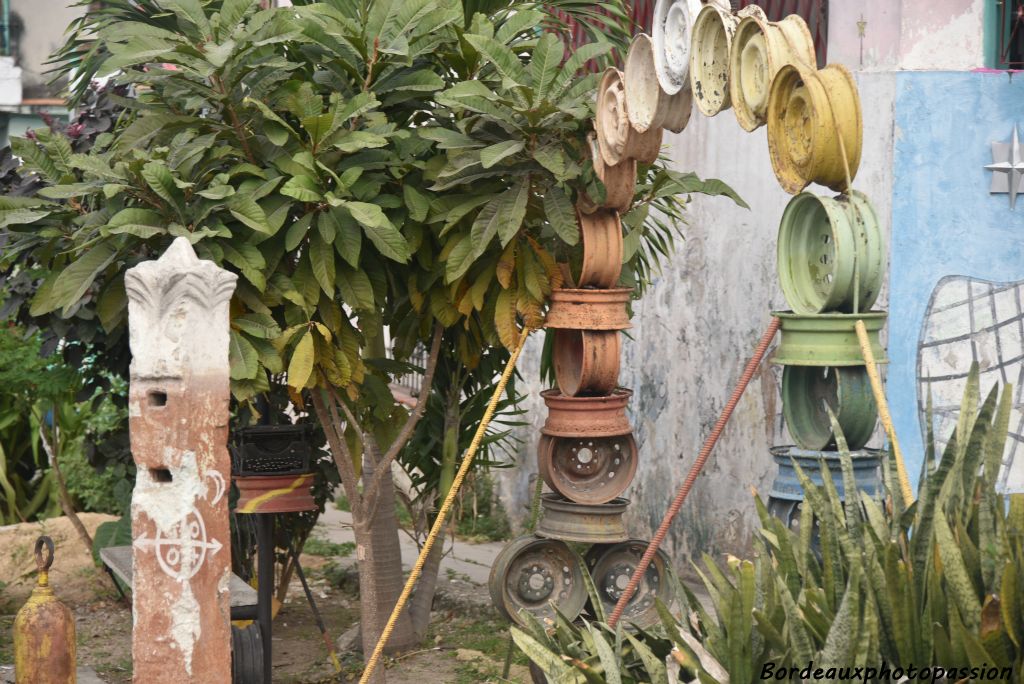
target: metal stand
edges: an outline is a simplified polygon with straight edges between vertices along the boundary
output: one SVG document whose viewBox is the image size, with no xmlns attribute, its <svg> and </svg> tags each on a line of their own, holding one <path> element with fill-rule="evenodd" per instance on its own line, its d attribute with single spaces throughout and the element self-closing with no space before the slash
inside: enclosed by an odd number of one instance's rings
<svg viewBox="0 0 1024 684">
<path fill-rule="evenodd" d="M 274 532 L 275 522 L 273 513 L 257 513 L 257 569 L 259 581 L 258 588 L 257 620 L 262 638 L 263 652 L 263 684 L 270 684 L 272 680 L 272 605 L 274 585 Z"/>
</svg>

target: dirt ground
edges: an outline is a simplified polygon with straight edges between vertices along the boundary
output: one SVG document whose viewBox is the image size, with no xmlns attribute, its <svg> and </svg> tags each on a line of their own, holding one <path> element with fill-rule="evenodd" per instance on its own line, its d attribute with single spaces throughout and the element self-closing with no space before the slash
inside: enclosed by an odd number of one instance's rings
<svg viewBox="0 0 1024 684">
<path fill-rule="evenodd" d="M 50 580 L 58 597 L 73 610 L 76 620 L 79 664 L 91 666 L 109 684 L 131 683 L 131 608 L 121 601 L 106 574 L 96 566 L 66 519 L 57 517 L 46 522 L 0 527 L 0 595 L 0 665 L 13 662 L 11 634 L 15 614 L 35 584 L 32 545 L 40 533 L 52 536 L 58 549 Z M 388 681 L 393 684 L 501 682 L 530 683 L 524 656 L 517 652 L 509 679 L 500 678 L 509 641 L 507 625 L 478 597 L 466 597 L 464 587 L 458 596 L 440 602 L 445 607 L 435 612 L 427 641 L 421 649 L 403 655 L 388 663 Z M 287 597 L 273 624 L 274 684 L 304 684 L 356 681 L 361 670 L 361 655 L 353 652 L 339 654 L 344 672 L 335 675 L 323 641 L 297 579 L 292 582 Z M 329 558 L 303 555 L 303 562 L 318 606 L 333 639 L 337 639 L 358 620 L 358 602 L 350 575 L 338 571 Z M 111 516 L 84 514 L 83 521 L 90 532 Z M 475 588 L 483 596 L 487 587 Z"/>
</svg>

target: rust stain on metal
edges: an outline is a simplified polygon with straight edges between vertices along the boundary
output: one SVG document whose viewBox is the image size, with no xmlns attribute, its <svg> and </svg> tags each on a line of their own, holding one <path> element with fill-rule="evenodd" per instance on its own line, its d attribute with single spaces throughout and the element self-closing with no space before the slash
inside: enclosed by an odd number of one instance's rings
<svg viewBox="0 0 1024 684">
<path fill-rule="evenodd" d="M 607 288 L 614 287 L 618 282 L 621 273 L 623 260 L 623 245 L 622 226 L 619 214 L 616 210 L 603 209 L 592 213 L 576 212 L 581 231 L 583 255 L 580 274 L 575 280 L 579 287 Z"/>
<path fill-rule="evenodd" d="M 538 470 L 551 489 L 566 498 L 577 503 L 591 505 L 607 503 L 621 495 L 632 482 L 639 460 L 638 448 L 632 434 L 612 437 L 590 437 L 568 438 L 543 435 L 538 445 Z"/>
<path fill-rule="evenodd" d="M 541 393 L 548 410 L 548 415 L 542 430 L 544 434 L 559 437 L 610 437 L 632 433 L 632 427 L 624 410 L 633 394 L 631 390 L 620 388 L 605 396 L 581 397 L 567 397 L 556 389 L 550 389 Z"/>
<path fill-rule="evenodd" d="M 633 291 L 629 288 L 619 288 L 603 290 L 583 289 L 564 289 L 553 289 L 550 299 L 550 303 L 544 327 L 585 330 L 622 330 L 631 328 L 627 307 Z"/>
<path fill-rule="evenodd" d="M 609 394 L 617 387 L 620 367 L 621 337 L 619 331 L 599 331 L 556 329 L 554 333 L 553 361 L 558 387 L 565 396 Z"/>
<path fill-rule="evenodd" d="M 50 537 L 42 536 L 35 543 L 35 554 L 38 571 L 37 585 L 23 607 L 17 613 L 13 628 L 16 684 L 74 684 L 76 680 L 76 643 L 74 618 L 70 610 L 57 599 L 49 583 L 48 572 L 54 557 L 54 546 Z M 45 545 L 48 551 L 47 558 L 43 557 L 42 550 Z"/>
</svg>

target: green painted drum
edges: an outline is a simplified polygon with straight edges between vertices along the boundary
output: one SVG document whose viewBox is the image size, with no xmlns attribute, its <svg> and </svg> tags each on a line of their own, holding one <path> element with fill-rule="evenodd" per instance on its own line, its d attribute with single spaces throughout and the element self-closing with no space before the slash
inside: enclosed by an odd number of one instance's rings
<svg viewBox="0 0 1024 684">
<path fill-rule="evenodd" d="M 770 362 L 790 366 L 864 366 L 864 361 L 854 327 L 857 320 L 864 320 L 875 359 L 879 363 L 888 363 L 886 353 L 879 340 L 879 334 L 886 321 L 886 312 L 874 311 L 857 314 L 830 313 L 822 314 L 801 314 L 790 312 L 773 312 L 781 321 L 781 339 Z"/>
<path fill-rule="evenodd" d="M 876 213 L 867 197 L 858 191 L 832 198 L 821 197 L 805 192 L 793 197 L 782 216 L 778 238 L 778 275 L 788 304 L 798 313 L 843 312 L 868 311 L 878 297 L 884 275 L 885 247 Z"/>
<path fill-rule="evenodd" d="M 835 415 L 850 450 L 860 450 L 872 436 L 877 420 L 877 410 L 865 366 L 832 367 L 788 366 L 783 371 L 782 390 L 783 413 L 791 435 L 801 448 L 817 451 L 836 448 L 836 440 L 826 406 L 830 407 Z"/>
</svg>

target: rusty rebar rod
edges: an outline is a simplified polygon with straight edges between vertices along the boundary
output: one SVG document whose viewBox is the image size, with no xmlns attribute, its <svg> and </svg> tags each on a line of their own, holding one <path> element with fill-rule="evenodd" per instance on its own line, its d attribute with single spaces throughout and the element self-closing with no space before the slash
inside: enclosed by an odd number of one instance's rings
<svg viewBox="0 0 1024 684">
<path fill-rule="evenodd" d="M 680 510 L 696 479 L 705 464 L 741 397 L 762 360 L 780 325 L 780 319 L 773 316 L 768 327 L 755 349 L 753 355 L 747 364 L 739 381 L 697 457 L 675 498 L 667 510 L 659 526 L 632 575 L 629 582 L 618 601 L 608 620 L 608 625 L 614 628 L 665 537 L 673 520 Z"/>
</svg>

